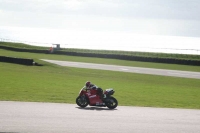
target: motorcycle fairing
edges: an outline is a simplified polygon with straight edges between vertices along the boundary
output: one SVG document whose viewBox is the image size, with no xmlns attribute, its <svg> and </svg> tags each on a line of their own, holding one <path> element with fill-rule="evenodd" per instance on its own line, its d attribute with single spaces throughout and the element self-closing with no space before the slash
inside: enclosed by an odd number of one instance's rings
<svg viewBox="0 0 200 133">
<path fill-rule="evenodd" d="M 96 95 L 92 95 L 89 93 L 90 94 L 86 93 L 87 97 L 89 98 L 89 102 L 90 106 L 97 105 L 103 105 L 103 101 L 101 100 L 100 96 Z"/>
</svg>

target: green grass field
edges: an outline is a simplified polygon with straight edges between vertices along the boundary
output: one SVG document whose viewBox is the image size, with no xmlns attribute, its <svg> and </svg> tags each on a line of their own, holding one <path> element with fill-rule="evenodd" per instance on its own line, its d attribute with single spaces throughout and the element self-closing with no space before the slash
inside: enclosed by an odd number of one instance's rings
<svg viewBox="0 0 200 133">
<path fill-rule="evenodd" d="M 180 65 L 164 64 L 139 62 L 116 60 L 96 58 L 91 58 L 70 56 L 66 56 L 46 54 L 40 54 L 21 52 L 14 52 L 0 49 L 0 55 L 15 57 L 33 58 L 37 62 L 45 66 L 28 66 L 6 63 L 0 62 L 0 100 L 24 101 L 51 102 L 74 103 L 80 89 L 88 79 L 104 89 L 109 88 L 114 88 L 117 92 L 113 95 L 119 100 L 119 105 L 132 106 L 164 107 L 175 108 L 187 108 L 200 109 L 200 79 L 193 79 L 170 77 L 150 75 L 108 71 L 102 70 L 93 70 L 67 67 L 63 67 L 41 61 L 40 59 L 50 59 L 74 61 L 89 62 L 133 66 L 158 68 L 193 71 L 200 71 L 200 67 Z"/>
</svg>

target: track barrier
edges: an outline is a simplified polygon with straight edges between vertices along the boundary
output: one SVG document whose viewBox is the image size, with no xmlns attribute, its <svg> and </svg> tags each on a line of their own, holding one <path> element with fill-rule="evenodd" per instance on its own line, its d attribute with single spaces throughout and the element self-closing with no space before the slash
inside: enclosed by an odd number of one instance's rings
<svg viewBox="0 0 200 133">
<path fill-rule="evenodd" d="M 14 63 L 17 64 L 28 65 L 31 66 L 29 65 L 34 65 L 34 63 L 33 59 L 29 59 L 19 58 L 14 57 L 0 56 L 0 62 Z"/>
<path fill-rule="evenodd" d="M 51 50 L 44 50 L 26 49 L 16 48 L 4 46 L 0 46 L 1 49 L 4 49 L 14 51 L 23 52 L 40 53 L 53 54 L 64 55 L 76 56 L 91 57 L 105 58 L 116 59 L 124 60 L 135 61 L 150 62 L 161 63 L 176 64 L 187 65 L 200 66 L 200 60 L 190 60 L 184 59 L 168 58 L 150 57 L 137 56 L 125 55 L 107 54 L 89 53 L 70 52 L 62 51 L 55 51 L 52 53 L 49 51 Z M 30 64 L 32 63 L 28 63 L 26 64 Z M 17 61 L 17 62 L 21 62 L 20 61 Z M 22 62 L 24 62 L 25 61 L 21 61 Z M 10 60 L 12 59 L 7 59 Z"/>
</svg>

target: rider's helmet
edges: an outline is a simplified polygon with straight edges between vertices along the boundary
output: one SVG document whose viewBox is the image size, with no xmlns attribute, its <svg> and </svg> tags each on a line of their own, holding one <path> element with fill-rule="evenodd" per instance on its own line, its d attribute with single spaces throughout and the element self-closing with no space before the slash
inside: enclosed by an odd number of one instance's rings
<svg viewBox="0 0 200 133">
<path fill-rule="evenodd" d="M 90 86 L 91 82 L 89 81 L 88 80 L 85 84 L 86 87 L 88 88 Z"/>
</svg>

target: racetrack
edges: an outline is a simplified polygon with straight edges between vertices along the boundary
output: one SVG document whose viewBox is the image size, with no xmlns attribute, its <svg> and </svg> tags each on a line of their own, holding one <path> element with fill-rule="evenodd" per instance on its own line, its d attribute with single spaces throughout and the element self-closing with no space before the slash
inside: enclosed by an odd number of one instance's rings
<svg viewBox="0 0 200 133">
<path fill-rule="evenodd" d="M 128 72 L 133 73 L 150 74 L 154 75 L 169 76 L 176 77 L 191 78 L 200 79 L 200 72 L 195 72 L 183 71 L 173 70 L 157 69 L 149 68 L 133 67 L 125 66 L 109 65 L 101 64 L 87 63 L 77 62 L 65 61 L 49 60 L 45 59 L 41 59 L 41 60 L 52 63 L 62 66 L 66 66 L 73 67 L 82 68 L 97 69 L 106 70 L 115 71 Z"/>
<path fill-rule="evenodd" d="M 88 107 L 83 109 L 74 104 L 54 103 L 45 103 L 25 102 L 0 101 L 0 132 L 6 132 L 29 133 L 106 133 L 104 132 L 113 133 L 157 133 L 155 132 L 164 133 L 196 133 L 200 132 L 200 110 L 181 109 L 163 108 L 136 107 L 119 106 L 114 110 L 110 110 L 106 108 Z"/>
<path fill-rule="evenodd" d="M 164 133 L 196 133 L 200 132 L 200 110 L 190 109 L 157 108 L 143 107 L 137 107 L 119 106 L 114 110 L 110 110 L 106 108 L 91 107 L 81 108 L 74 104 L 56 103 L 47 103 L 25 102 L 0 101 L 0 132 L 25 133 L 106 133 L 104 132 L 113 133 L 157 133 L 155 132 Z M 107 66 L 106 70 L 109 69 L 116 69 L 116 71 L 123 71 L 127 72 L 132 71 L 132 67 L 126 67 L 110 65 L 99 66 L 99 68 L 103 68 L 103 66 Z M 89 63 L 81 64 L 73 62 L 75 66 L 69 66 L 72 67 L 81 67 L 86 68 L 90 65 L 94 69 L 99 69 L 95 67 L 98 64 L 91 64 Z M 57 61 L 61 64 L 66 65 L 66 62 Z M 190 78 L 199 78 L 199 73 L 194 77 Z M 139 72 L 142 70 L 135 71 L 135 68 L 133 72 Z M 67 62 L 68 66 L 70 62 Z M 160 72 L 161 74 L 164 72 Z"/>
</svg>

